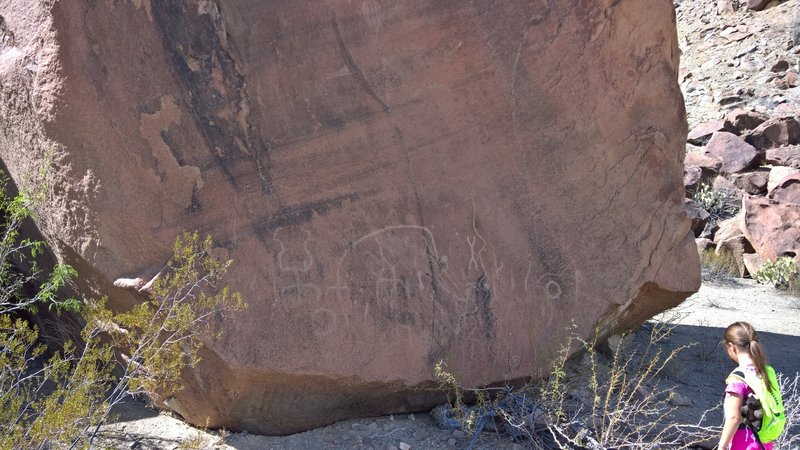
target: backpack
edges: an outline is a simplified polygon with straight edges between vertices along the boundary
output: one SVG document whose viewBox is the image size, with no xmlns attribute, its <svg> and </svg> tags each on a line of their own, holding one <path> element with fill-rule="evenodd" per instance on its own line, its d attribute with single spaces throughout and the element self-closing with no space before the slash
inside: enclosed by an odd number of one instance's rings
<svg viewBox="0 0 800 450">
<path fill-rule="evenodd" d="M 763 379 L 750 372 L 746 374 L 738 369 L 734 370 L 725 382 L 743 381 L 754 391 L 744 400 L 741 409 L 744 424 L 753 430 L 761 443 L 768 443 L 777 439 L 784 429 L 786 420 L 784 407 L 775 372 L 771 366 L 766 365 L 766 376 L 775 388 L 774 392 L 769 392 Z"/>
</svg>

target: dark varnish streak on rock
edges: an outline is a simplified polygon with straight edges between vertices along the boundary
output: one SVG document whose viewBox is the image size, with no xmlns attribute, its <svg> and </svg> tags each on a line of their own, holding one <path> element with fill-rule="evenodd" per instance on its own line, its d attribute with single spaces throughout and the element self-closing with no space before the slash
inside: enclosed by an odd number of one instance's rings
<svg viewBox="0 0 800 450">
<path fill-rule="evenodd" d="M 229 51 L 230 42 L 222 17 L 215 3 L 210 3 L 207 13 L 200 13 L 194 0 L 177 0 L 168 2 L 153 2 L 152 7 L 153 18 L 162 36 L 164 47 L 172 58 L 172 66 L 176 77 L 189 93 L 190 108 L 215 160 L 231 184 L 238 189 L 237 181 L 228 168 L 228 163 L 244 157 L 252 158 L 264 192 L 269 194 L 273 191 L 269 174 L 270 163 L 267 143 L 257 136 L 247 120 L 250 105 L 245 93 L 245 81 Z M 242 129 L 241 123 L 237 119 L 244 115 L 247 129 Z M 223 91 L 217 90 L 221 86 Z"/>
</svg>

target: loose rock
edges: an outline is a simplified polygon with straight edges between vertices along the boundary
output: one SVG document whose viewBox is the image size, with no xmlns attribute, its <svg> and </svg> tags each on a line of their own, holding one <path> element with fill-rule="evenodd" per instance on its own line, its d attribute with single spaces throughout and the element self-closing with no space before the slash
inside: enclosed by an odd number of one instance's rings
<svg viewBox="0 0 800 450">
<path fill-rule="evenodd" d="M 772 0 L 748 0 L 748 9 L 755 11 L 760 11 L 764 9 Z"/>
<path fill-rule="evenodd" d="M 769 178 L 769 170 L 759 170 L 757 171 L 744 173 L 735 175 L 733 178 L 733 184 L 738 188 L 752 195 L 763 195 L 767 193 L 767 186 Z"/>
<path fill-rule="evenodd" d="M 784 147 L 766 150 L 765 161 L 769 164 L 783 166 L 787 166 L 800 169 L 800 146 L 787 146 L 789 147 Z"/>
<path fill-rule="evenodd" d="M 726 121 L 732 125 L 738 132 L 735 134 L 740 134 L 756 128 L 770 118 L 767 115 L 748 108 L 740 108 L 732 111 L 726 116 Z"/>
<path fill-rule="evenodd" d="M 674 406 L 688 406 L 692 405 L 692 400 L 685 395 L 675 390 L 671 390 L 669 394 L 668 399 L 669 403 Z"/>
<path fill-rule="evenodd" d="M 781 60 L 777 62 L 771 67 L 771 72 L 783 72 L 787 71 L 789 67 L 789 63 L 785 60 Z"/>
<path fill-rule="evenodd" d="M 720 159 L 722 163 L 720 170 L 723 173 L 736 173 L 750 168 L 757 164 L 758 157 L 758 153 L 754 147 L 746 142 L 740 137 L 728 132 L 716 132 L 709 141 L 706 150 L 706 155 Z"/>
<path fill-rule="evenodd" d="M 777 118 L 772 118 L 763 123 L 753 130 L 749 132 L 744 136 L 744 140 L 760 151 L 787 145 L 792 145 L 800 143 L 800 125 L 794 117 L 779 117 Z"/>
<path fill-rule="evenodd" d="M 780 180 L 774 188 L 769 193 L 769 198 L 781 203 L 791 203 L 800 205 L 800 174 L 796 173 L 787 176 Z"/>
</svg>

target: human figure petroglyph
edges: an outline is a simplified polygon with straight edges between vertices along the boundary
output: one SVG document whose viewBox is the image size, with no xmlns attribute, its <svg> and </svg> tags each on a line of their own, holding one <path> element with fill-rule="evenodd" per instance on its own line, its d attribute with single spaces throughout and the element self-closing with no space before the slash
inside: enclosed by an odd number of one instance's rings
<svg viewBox="0 0 800 450">
<path fill-rule="evenodd" d="M 279 249 L 276 255 L 275 294 L 273 301 L 273 307 L 279 302 L 288 306 L 319 305 L 322 299 L 322 291 L 319 281 L 311 270 L 315 261 L 314 256 L 309 249 L 311 239 L 310 234 L 307 230 L 286 227 L 276 229 L 273 233 L 273 241 L 278 244 Z"/>
</svg>

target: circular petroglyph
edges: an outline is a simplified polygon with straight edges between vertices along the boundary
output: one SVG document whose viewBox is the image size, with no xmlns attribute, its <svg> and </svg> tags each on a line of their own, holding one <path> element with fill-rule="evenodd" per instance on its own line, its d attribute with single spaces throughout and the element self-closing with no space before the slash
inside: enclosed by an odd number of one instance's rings
<svg viewBox="0 0 800 450">
<path fill-rule="evenodd" d="M 556 300 L 560 298 L 563 293 L 563 290 L 560 283 L 556 281 L 551 279 L 546 282 L 545 287 L 545 295 L 548 300 Z"/>
</svg>

